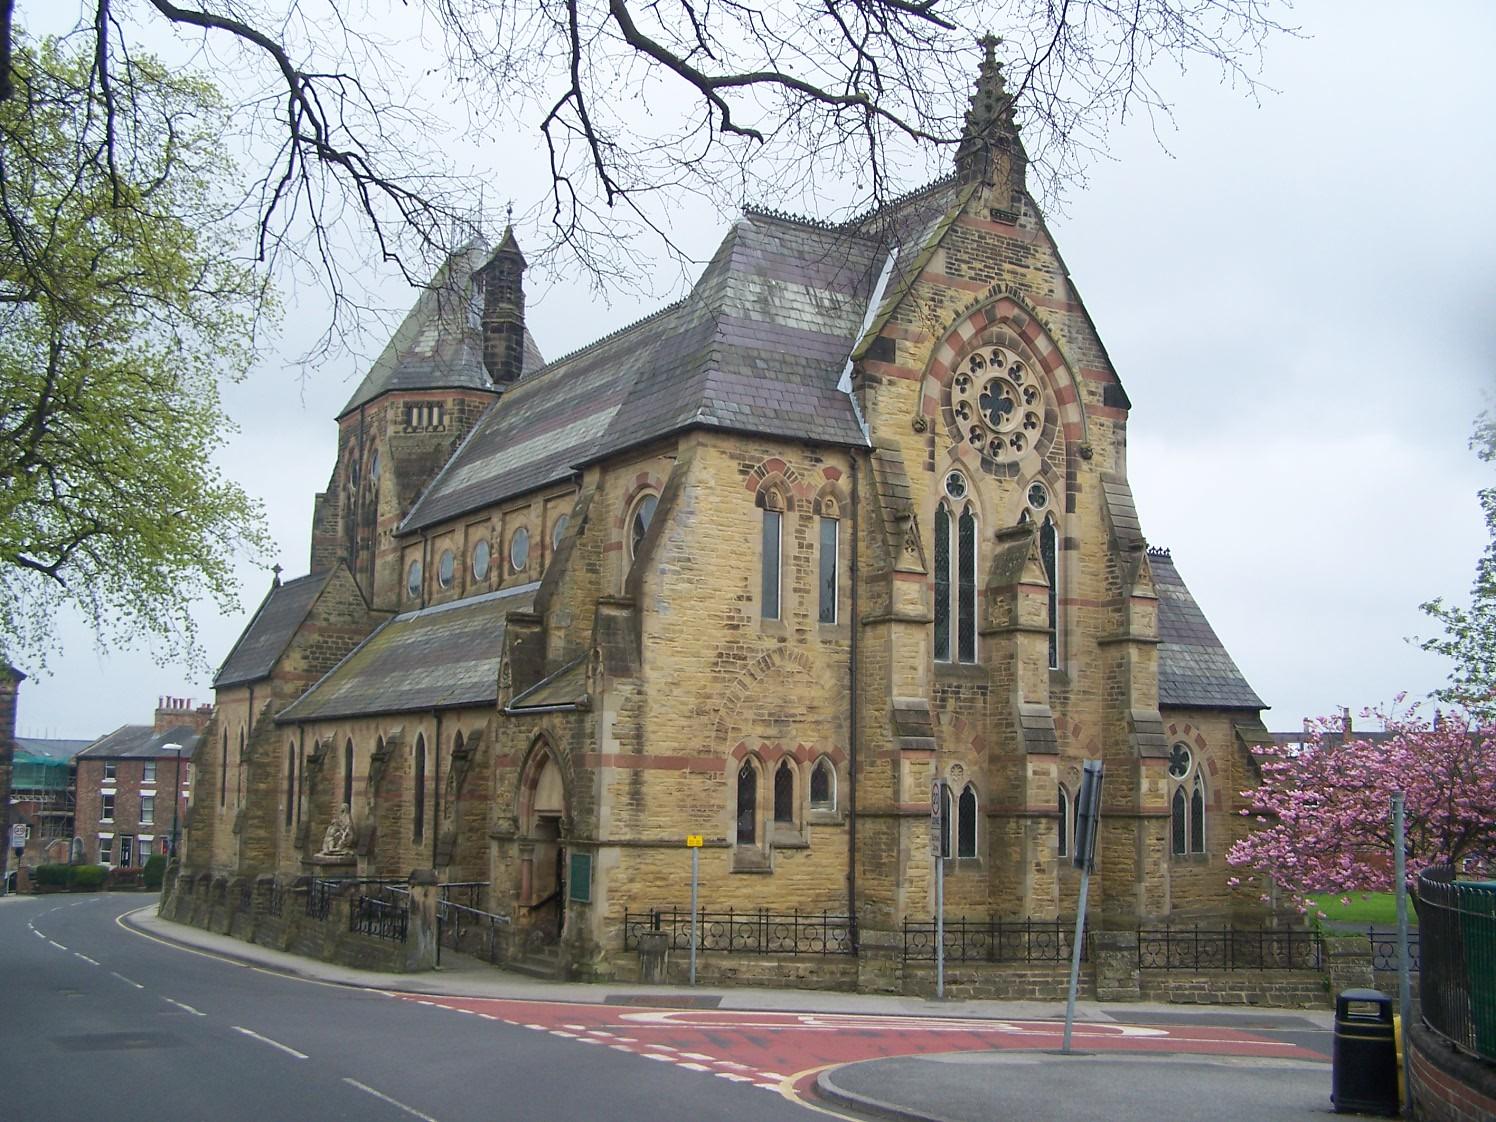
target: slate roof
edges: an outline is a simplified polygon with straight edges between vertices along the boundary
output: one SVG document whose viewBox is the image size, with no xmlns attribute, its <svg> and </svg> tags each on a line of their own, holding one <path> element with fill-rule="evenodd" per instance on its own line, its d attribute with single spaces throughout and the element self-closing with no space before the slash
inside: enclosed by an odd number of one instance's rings
<svg viewBox="0 0 1496 1122">
<path fill-rule="evenodd" d="M 1148 557 L 1159 602 L 1159 701 L 1161 706 L 1260 709 L 1267 707 L 1247 682 L 1219 639 L 1180 576 L 1168 550 L 1149 549 Z"/>
<path fill-rule="evenodd" d="M 361 715 L 495 704 L 497 697 L 498 674 L 507 613 L 531 609 L 539 581 L 518 587 L 403 614 L 385 622 L 306 693 L 275 717 L 278 724 Z"/>
<path fill-rule="evenodd" d="M 506 710 L 512 712 L 556 706 L 577 706 L 587 700 L 587 659 L 583 656 L 563 666 L 551 675 L 512 699 Z"/>
<path fill-rule="evenodd" d="M 696 426 L 759 433 L 852 446 L 867 446 L 851 398 L 836 387 L 867 314 L 867 306 L 886 256 L 878 239 L 862 228 L 822 226 L 749 211 L 733 227 L 687 298 L 636 324 L 523 377 L 492 406 L 407 516 L 400 530 L 409 532 L 565 478 L 583 465 L 635 445 Z"/>
<path fill-rule="evenodd" d="M 175 758 L 177 753 L 166 750 L 165 745 L 176 744 L 182 747 L 181 758 L 190 760 L 200 740 L 200 735 L 192 725 L 183 725 L 156 732 L 152 725 L 125 725 L 96 741 L 76 755 L 78 759 Z"/>
<path fill-rule="evenodd" d="M 275 663 L 284 652 L 319 594 L 333 574 L 331 569 L 325 572 L 302 577 L 272 587 L 223 663 L 213 682 L 216 689 L 257 681 L 269 676 Z"/>
<path fill-rule="evenodd" d="M 431 280 L 339 414 L 340 418 L 386 392 L 456 388 L 495 392 L 495 388 L 482 360 L 481 300 L 474 291 L 471 275 L 486 262 L 492 251 L 479 239 L 451 256 Z M 522 370 L 527 372 L 542 366 L 543 359 L 529 331 L 524 336 L 525 353 Z"/>
</svg>

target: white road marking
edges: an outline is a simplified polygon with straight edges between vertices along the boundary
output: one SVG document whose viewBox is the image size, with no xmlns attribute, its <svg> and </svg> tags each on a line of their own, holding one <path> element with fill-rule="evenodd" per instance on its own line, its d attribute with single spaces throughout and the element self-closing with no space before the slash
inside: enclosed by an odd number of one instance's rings
<svg viewBox="0 0 1496 1122">
<path fill-rule="evenodd" d="M 665 1062 L 674 1062 L 672 1057 L 655 1053 L 637 1053 L 644 1058 Z"/>
<path fill-rule="evenodd" d="M 781 1081 L 788 1077 L 771 1071 L 760 1071 L 759 1073 L 763 1078 Z"/>
<path fill-rule="evenodd" d="M 296 1058 L 303 1060 L 309 1059 L 308 1055 L 286 1045 L 241 1026 L 234 1025 L 234 1030 L 254 1039 L 258 1040 Z"/>
<path fill-rule="evenodd" d="M 674 1052 L 677 1050 L 672 1046 L 655 1043 L 649 1043 L 644 1046 L 649 1049 L 651 1049 L 668 1052 Z"/>
<path fill-rule="evenodd" d="M 111 971 L 111 974 L 118 979 L 138 989 L 144 989 L 144 985 L 122 975 L 117 972 Z"/>
<path fill-rule="evenodd" d="M 46 939 L 47 937 L 41 932 L 33 927 L 31 929 L 33 934 L 40 938 Z"/>
<path fill-rule="evenodd" d="M 634 1050 L 626 1045 L 620 1044 L 613 1044 L 608 1046 L 614 1050 L 630 1053 L 634 1053 Z"/>
<path fill-rule="evenodd" d="M 703 1065 L 698 1063 L 685 1062 L 685 1063 L 678 1062 L 677 1066 L 687 1070 L 702 1072 L 708 1072 L 710 1069 Z"/>
<path fill-rule="evenodd" d="M 80 952 L 73 952 L 75 956 L 92 965 L 99 966 L 99 962 Z"/>
<path fill-rule="evenodd" d="M 60 949 L 67 950 L 68 948 L 64 945 L 52 939 L 46 940 L 52 945 Z"/>
<path fill-rule="evenodd" d="M 695 1052 L 682 1052 L 678 1053 L 684 1057 L 693 1060 L 710 1062 L 714 1060 L 713 1056 Z"/>
<path fill-rule="evenodd" d="M 565 1024 L 561 1027 L 576 1032 L 582 1032 L 589 1031 L 587 1026 L 574 1024 Z"/>
<path fill-rule="evenodd" d="M 343 1077 L 344 1082 L 372 1096 L 392 1105 L 423 1122 L 437 1122 L 434 1118 L 411 1107 L 369 1086 L 349 1077 Z"/>
<path fill-rule="evenodd" d="M 524 1027 L 534 1030 L 545 1031 L 545 1026 L 540 1024 L 525 1024 Z"/>
<path fill-rule="evenodd" d="M 720 1071 L 715 1073 L 717 1077 L 729 1080 L 735 1082 L 753 1082 L 752 1077 L 746 1076 L 731 1072 Z"/>
<path fill-rule="evenodd" d="M 205 1016 L 206 1014 L 189 1005 L 168 997 L 163 997 L 163 1000 L 195 1016 Z"/>
<path fill-rule="evenodd" d="M 566 1038 L 575 1039 L 577 1038 L 577 1034 L 572 1033 L 557 1029 L 549 1030 L 550 1034 Z"/>
</svg>

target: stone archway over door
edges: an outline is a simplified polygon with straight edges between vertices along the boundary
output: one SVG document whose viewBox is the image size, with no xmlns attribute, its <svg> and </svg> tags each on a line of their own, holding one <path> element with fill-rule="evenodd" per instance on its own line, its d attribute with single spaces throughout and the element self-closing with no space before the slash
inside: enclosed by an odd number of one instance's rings
<svg viewBox="0 0 1496 1122">
<path fill-rule="evenodd" d="M 531 760 L 522 789 L 519 899 L 525 916 L 526 937 L 531 943 L 542 945 L 556 942 L 564 929 L 566 900 L 564 826 L 568 814 L 564 775 L 549 749 L 542 749 Z"/>
</svg>

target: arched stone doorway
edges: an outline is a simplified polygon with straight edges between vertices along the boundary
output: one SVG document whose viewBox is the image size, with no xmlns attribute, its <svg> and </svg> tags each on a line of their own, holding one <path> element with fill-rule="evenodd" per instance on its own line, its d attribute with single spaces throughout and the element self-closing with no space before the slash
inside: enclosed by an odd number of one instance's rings
<svg viewBox="0 0 1496 1122">
<path fill-rule="evenodd" d="M 528 946 L 544 946 L 558 942 L 564 930 L 566 915 L 566 837 L 569 831 L 568 803 L 565 778 L 553 751 L 546 744 L 538 745 L 527 764 L 520 787 L 519 840 L 519 899 L 525 926 L 524 939 Z"/>
</svg>

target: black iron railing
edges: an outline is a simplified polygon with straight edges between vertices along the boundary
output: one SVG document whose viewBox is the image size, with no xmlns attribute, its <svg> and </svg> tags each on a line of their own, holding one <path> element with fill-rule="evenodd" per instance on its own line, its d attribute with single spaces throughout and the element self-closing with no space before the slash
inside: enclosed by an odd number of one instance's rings
<svg viewBox="0 0 1496 1122">
<path fill-rule="evenodd" d="M 409 913 L 408 907 L 393 901 L 359 894 L 352 902 L 349 915 L 349 930 L 387 940 L 403 942 L 407 937 Z"/>
<path fill-rule="evenodd" d="M 1050 963 L 1070 961 L 1074 942 L 1074 922 L 1059 920 L 969 919 L 963 916 L 944 920 L 944 957 L 947 962 Z M 936 925 L 934 921 L 905 919 L 903 934 L 903 957 L 905 961 L 934 961 L 936 957 Z M 1086 949 L 1083 943 L 1082 954 L 1086 958 Z"/>
<path fill-rule="evenodd" d="M 267 914 L 272 917 L 281 917 L 284 909 L 284 903 L 287 892 L 287 887 L 277 880 L 270 884 L 267 894 L 266 904 Z"/>
<path fill-rule="evenodd" d="M 1322 968 L 1323 950 L 1321 936 L 1317 931 L 1264 928 L 1240 929 L 1166 928 L 1140 929 L 1138 933 L 1138 968 L 1149 970 L 1177 970 L 1191 972 L 1215 970 L 1318 970 Z"/>
<path fill-rule="evenodd" d="M 470 909 L 479 909 L 482 899 L 483 890 L 488 887 L 489 882 L 475 882 L 448 882 L 440 885 L 440 899 L 445 902 L 454 903 Z"/>
<path fill-rule="evenodd" d="M 838 955 L 855 953 L 851 924 L 847 916 L 828 913 L 778 913 L 763 909 L 748 911 L 698 911 L 697 916 L 697 948 L 703 951 L 773 955 Z M 670 948 L 690 950 L 692 915 L 689 909 L 670 908 L 641 913 L 626 913 L 624 919 L 624 949 L 629 950 L 637 948 L 639 933 L 646 931 L 664 932 L 668 935 Z"/>
<path fill-rule="evenodd" d="M 334 880 L 313 879 L 308 885 L 305 907 L 305 913 L 308 917 L 321 921 L 325 921 L 331 910 L 332 899 L 339 886 L 339 882 Z"/>
<path fill-rule="evenodd" d="M 484 911 L 448 900 L 440 900 L 437 905 L 438 941 L 440 946 L 481 957 L 490 962 L 498 962 L 502 952 L 502 941 L 507 937 L 511 922 L 509 917 Z"/>
<path fill-rule="evenodd" d="M 1373 969 L 1377 971 L 1394 971 L 1399 968 L 1398 937 L 1396 930 L 1389 930 L 1372 927 L 1367 930 Z M 1410 930 L 1408 943 L 1409 949 L 1410 971 L 1417 973 L 1420 969 L 1420 947 L 1419 932 L 1417 928 Z"/>
<path fill-rule="evenodd" d="M 1454 882 L 1451 868 L 1426 869 L 1418 878 L 1417 899 L 1421 945 L 1420 1002 L 1422 1018 L 1426 1025 L 1458 1048 L 1491 1061 L 1496 1061 L 1496 891 L 1486 884 L 1465 884 Z"/>
</svg>

